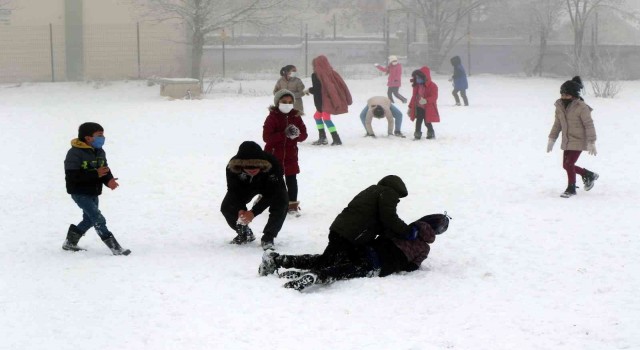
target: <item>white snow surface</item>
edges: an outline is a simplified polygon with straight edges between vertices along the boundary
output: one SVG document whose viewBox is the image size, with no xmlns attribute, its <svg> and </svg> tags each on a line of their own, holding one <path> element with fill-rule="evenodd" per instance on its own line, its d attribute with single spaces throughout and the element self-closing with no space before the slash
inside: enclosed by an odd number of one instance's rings
<svg viewBox="0 0 640 350">
<path fill-rule="evenodd" d="M 229 80 L 215 84 L 214 93 L 202 100 L 169 101 L 159 97 L 159 86 L 148 87 L 144 82 L 26 84 L 0 87 L 1 172 L 0 205 L 0 349 L 595 349 L 640 349 L 640 314 L 639 165 L 638 119 L 640 82 L 626 82 L 616 99 L 598 99 L 588 95 L 598 135 L 596 158 L 583 153 L 577 164 L 601 174 L 593 189 L 566 200 L 558 196 L 567 186 L 558 143 L 551 154 L 544 152 L 562 79 L 483 76 L 470 77 L 470 107 L 454 107 L 447 76 L 434 77 L 440 88 L 439 108 L 442 122 L 435 125 L 437 139 L 416 141 L 385 136 L 386 121 L 373 121 L 378 139 L 367 138 L 358 116 L 370 96 L 386 94 L 386 77 L 347 81 L 355 100 L 347 115 L 333 116 L 344 146 L 311 146 L 317 135 L 312 116 L 314 109 L 312 98 L 304 98 L 309 139 L 300 145 L 299 197 L 303 211 L 300 218 L 288 218 L 275 243 L 279 253 L 320 253 L 326 245 L 329 225 L 356 193 L 390 173 L 402 176 L 410 194 L 398 204 L 399 216 L 409 222 L 426 214 L 446 211 L 453 217 L 448 232 L 438 237 L 420 270 L 406 274 L 341 281 L 302 293 L 284 288 L 276 276 L 258 277 L 257 270 L 262 253 L 258 241 L 244 247 L 227 244 L 234 235 L 218 210 L 226 191 L 225 166 L 243 140 L 262 143 L 261 132 L 275 81 L 242 81 L 243 95 L 238 95 L 239 82 Z M 81 212 L 65 191 L 63 160 L 80 123 L 93 120 L 104 125 L 108 163 L 121 185 L 115 192 L 106 188 L 99 201 L 109 227 L 123 246 L 132 250 L 131 256 L 112 256 L 92 229 L 79 243 L 89 251 L 72 253 L 60 250 L 68 226 L 81 220 Z M 251 224 L 257 234 L 266 223 L 267 211 Z M 410 137 L 414 126 L 405 115 L 403 130 Z M 407 97 L 411 94 L 407 83 L 400 90 Z"/>
</svg>

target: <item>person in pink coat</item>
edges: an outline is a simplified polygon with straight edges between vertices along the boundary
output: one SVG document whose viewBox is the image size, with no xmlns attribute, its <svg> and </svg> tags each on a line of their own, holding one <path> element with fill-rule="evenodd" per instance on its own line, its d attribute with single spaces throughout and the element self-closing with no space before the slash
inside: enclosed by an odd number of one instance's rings
<svg viewBox="0 0 640 350">
<path fill-rule="evenodd" d="M 411 120 L 415 122 L 414 140 L 419 140 L 422 136 L 422 123 L 424 122 L 427 128 L 427 139 L 435 139 L 435 132 L 432 123 L 440 122 L 440 118 L 437 106 L 438 92 L 438 88 L 431 78 L 430 70 L 426 65 L 418 70 L 413 71 L 411 80 L 413 88 L 413 94 L 409 106 L 408 114 Z"/>
<path fill-rule="evenodd" d="M 377 69 L 387 74 L 388 76 L 388 80 L 387 84 L 388 88 L 387 94 L 392 103 L 394 103 L 393 95 L 405 104 L 408 100 L 398 92 L 401 85 L 402 71 L 402 65 L 398 61 L 398 57 L 393 55 L 388 57 L 389 63 L 386 68 L 376 63 L 374 64 Z"/>
</svg>

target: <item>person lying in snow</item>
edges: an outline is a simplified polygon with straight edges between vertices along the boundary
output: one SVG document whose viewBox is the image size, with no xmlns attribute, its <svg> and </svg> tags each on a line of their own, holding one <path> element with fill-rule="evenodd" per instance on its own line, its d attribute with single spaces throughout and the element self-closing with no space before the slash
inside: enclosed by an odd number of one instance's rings
<svg viewBox="0 0 640 350">
<path fill-rule="evenodd" d="M 412 271 L 417 269 L 426 258 L 430 250 L 429 243 L 434 243 L 435 235 L 445 231 L 448 227 L 449 217 L 441 214 L 426 216 L 409 225 L 405 224 L 397 215 L 396 208 L 400 198 L 406 197 L 408 193 L 404 184 L 398 176 L 390 175 L 359 193 L 339 215 L 330 226 L 329 243 L 323 254 L 281 255 L 275 252 L 268 252 L 264 254 L 259 270 L 260 275 L 265 276 L 273 273 L 279 268 L 295 268 L 309 271 L 302 272 L 290 271 L 282 276 L 296 278 L 285 284 L 285 288 L 291 288 L 301 291 L 314 284 L 330 283 L 336 280 L 361 277 L 384 276 L 400 271 Z"/>
</svg>

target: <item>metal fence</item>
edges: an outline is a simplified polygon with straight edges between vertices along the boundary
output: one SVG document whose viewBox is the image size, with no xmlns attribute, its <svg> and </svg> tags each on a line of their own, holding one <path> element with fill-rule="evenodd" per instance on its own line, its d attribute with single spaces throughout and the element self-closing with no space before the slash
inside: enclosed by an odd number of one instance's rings
<svg viewBox="0 0 640 350">
<path fill-rule="evenodd" d="M 96 25 L 79 28 L 71 28 L 60 25 L 30 26 L 0 26 L 0 82 L 51 81 L 110 79 L 133 79 L 151 76 L 184 76 L 188 70 L 186 64 L 189 53 L 188 46 L 184 42 L 184 33 L 179 27 L 139 24 L 130 25 Z M 67 30 L 76 30 L 82 33 L 78 42 L 67 41 Z M 79 72 L 76 77 L 75 71 Z"/>
</svg>

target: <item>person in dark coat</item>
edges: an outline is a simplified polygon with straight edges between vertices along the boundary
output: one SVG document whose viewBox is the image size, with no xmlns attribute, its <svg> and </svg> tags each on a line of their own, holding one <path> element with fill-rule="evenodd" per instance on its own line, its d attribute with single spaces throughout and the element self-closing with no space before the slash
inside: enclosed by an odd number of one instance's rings
<svg viewBox="0 0 640 350">
<path fill-rule="evenodd" d="M 69 251 L 85 250 L 77 246 L 80 239 L 92 226 L 102 240 L 114 255 L 128 255 L 132 252 L 127 249 L 123 249 L 107 227 L 105 218 L 99 209 L 99 197 L 102 192 L 102 187 L 106 186 L 112 190 L 116 189 L 119 185 L 116 179 L 112 174 L 107 162 L 106 154 L 103 148 L 105 140 L 103 127 L 99 123 L 87 122 L 79 126 L 78 138 L 71 140 L 71 147 L 67 153 L 64 163 L 66 188 L 68 193 L 83 212 L 83 220 L 77 225 L 70 225 L 62 249 Z"/>
<path fill-rule="evenodd" d="M 282 227 L 286 217 L 288 200 L 282 169 L 278 160 L 272 155 L 263 151 L 259 145 L 252 141 L 245 141 L 239 147 L 238 152 L 229 162 L 226 169 L 227 187 L 227 192 L 221 204 L 221 211 L 229 226 L 238 234 L 230 243 L 235 244 L 246 244 L 256 239 L 249 225 L 255 216 L 259 215 L 269 207 L 269 218 L 264 228 L 261 243 L 263 250 L 273 249 L 274 241 Z M 247 205 L 256 195 L 260 195 L 251 209 L 247 211 Z"/>
<path fill-rule="evenodd" d="M 298 196 L 298 189 L 297 176 L 300 172 L 300 168 L 298 162 L 298 143 L 304 141 L 308 138 L 306 127 L 301 117 L 300 111 L 293 108 L 296 100 L 293 93 L 291 91 L 283 89 L 275 93 L 274 101 L 274 105 L 269 108 L 270 113 L 267 117 L 263 126 L 263 139 L 265 143 L 265 151 L 272 154 L 279 160 L 284 172 L 289 201 L 288 212 L 296 217 L 300 216 Z"/>
<path fill-rule="evenodd" d="M 336 218 L 330 227 L 329 243 L 322 254 L 290 255 L 281 255 L 271 251 L 264 255 L 259 270 L 259 275 L 267 275 L 274 272 L 278 267 L 311 270 L 308 274 L 297 276 L 296 282 L 284 286 L 301 290 L 315 283 L 326 283 L 339 279 L 372 276 L 376 274 L 376 269 L 381 271 L 384 265 L 384 276 L 400 270 L 411 270 L 410 264 L 417 269 L 422 261 L 427 257 L 429 250 L 427 243 L 433 242 L 435 233 L 425 224 L 418 222 L 408 225 L 397 216 L 396 208 L 400 198 L 406 197 L 408 193 L 403 182 L 398 176 L 390 175 L 360 192 Z M 391 244 L 405 253 L 400 254 L 392 248 L 386 247 Z M 409 246 L 402 243 L 407 240 L 415 242 Z M 396 262 L 396 258 L 404 261 L 405 257 L 408 263 Z M 383 264 L 378 260 L 383 256 Z"/>
<path fill-rule="evenodd" d="M 460 101 L 458 96 L 458 92 L 460 92 L 462 98 L 465 106 L 469 106 L 468 99 L 466 93 L 468 86 L 467 76 L 464 68 L 462 65 L 461 60 L 459 56 L 455 56 L 450 59 L 450 63 L 453 65 L 454 71 L 450 81 L 453 81 L 454 89 L 452 92 L 457 106 L 461 106 Z"/>
</svg>

